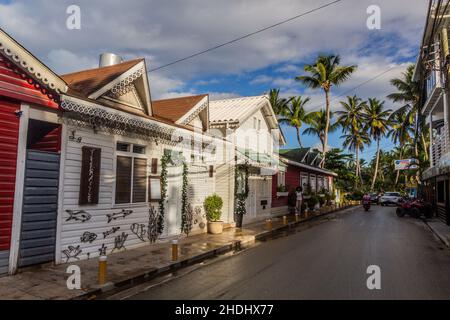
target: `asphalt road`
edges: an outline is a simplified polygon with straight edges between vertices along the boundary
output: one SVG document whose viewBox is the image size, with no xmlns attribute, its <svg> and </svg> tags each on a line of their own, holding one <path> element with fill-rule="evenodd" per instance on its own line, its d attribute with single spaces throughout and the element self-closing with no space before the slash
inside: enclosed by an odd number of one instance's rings
<svg viewBox="0 0 450 320">
<path fill-rule="evenodd" d="M 149 288 L 144 285 L 133 290 L 126 299 L 450 299 L 450 250 L 444 248 L 421 221 L 406 217 L 397 219 L 394 207 L 383 207 L 373 206 L 369 213 L 358 210 L 293 234 L 264 242 L 255 247 L 228 258 L 218 261 L 197 269 L 183 276 Z M 366 268 L 370 265 L 378 265 L 381 271 L 381 289 L 368 290 L 366 283 L 368 276 Z"/>
</svg>

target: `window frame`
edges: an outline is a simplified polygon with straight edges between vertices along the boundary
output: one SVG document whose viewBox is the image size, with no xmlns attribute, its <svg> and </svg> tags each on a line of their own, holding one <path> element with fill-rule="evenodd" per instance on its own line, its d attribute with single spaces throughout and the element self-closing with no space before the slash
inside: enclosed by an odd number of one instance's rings
<svg viewBox="0 0 450 320">
<path fill-rule="evenodd" d="M 147 155 L 148 145 L 142 143 L 136 142 L 138 143 L 121 140 L 116 140 L 114 146 L 114 173 L 115 179 L 113 189 L 113 207 L 130 206 L 138 206 L 148 204 L 149 202 L 148 189 L 149 191 L 148 178 L 150 176 L 149 167 L 149 158 Z M 131 164 L 131 168 L 130 191 L 130 202 L 124 203 L 116 203 L 117 189 L 117 169 L 118 165 L 117 160 L 118 157 L 127 157 L 132 159 Z M 133 202 L 134 176 L 134 169 L 135 163 L 134 159 L 136 158 L 146 160 L 146 166 L 145 170 L 146 174 L 145 181 L 146 186 L 145 195 L 145 200 L 138 202 Z M 120 143 L 127 144 L 130 146 L 129 151 L 123 151 L 117 150 L 117 144 Z M 133 150 L 134 146 L 144 147 L 144 153 L 134 153 Z"/>
<path fill-rule="evenodd" d="M 278 172 L 277 181 L 277 185 L 278 183 L 277 187 L 281 186 L 285 187 L 286 185 L 286 172 L 281 170 Z"/>
</svg>

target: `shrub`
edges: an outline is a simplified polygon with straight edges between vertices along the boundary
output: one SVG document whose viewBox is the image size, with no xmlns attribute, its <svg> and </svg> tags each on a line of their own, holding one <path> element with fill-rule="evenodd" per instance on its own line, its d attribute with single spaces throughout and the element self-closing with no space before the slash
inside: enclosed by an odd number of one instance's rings
<svg viewBox="0 0 450 320">
<path fill-rule="evenodd" d="M 319 203 L 319 197 L 315 195 L 312 195 L 310 199 L 308 199 L 308 206 L 311 210 L 315 208 L 314 207 Z"/>
<path fill-rule="evenodd" d="M 208 220 L 212 222 L 219 221 L 221 216 L 221 210 L 223 206 L 223 201 L 221 197 L 216 194 L 206 197 L 204 201 L 204 207 Z"/>
</svg>

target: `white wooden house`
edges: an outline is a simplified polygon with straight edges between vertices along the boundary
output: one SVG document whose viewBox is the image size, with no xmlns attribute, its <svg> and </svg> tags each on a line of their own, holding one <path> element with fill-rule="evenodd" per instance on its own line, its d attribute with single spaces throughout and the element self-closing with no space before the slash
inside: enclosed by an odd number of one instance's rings
<svg viewBox="0 0 450 320">
<path fill-rule="evenodd" d="M 267 95 L 262 96 L 244 97 L 214 101 L 210 101 L 210 120 L 211 132 L 216 135 L 224 137 L 230 144 L 224 153 L 223 162 L 217 163 L 216 190 L 229 190 L 227 201 L 227 205 L 224 209 L 229 218 L 233 217 L 234 207 L 234 169 L 237 164 L 248 163 L 250 175 L 249 180 L 249 192 L 246 202 L 246 209 L 247 213 L 244 218 L 244 223 L 263 219 L 270 216 L 271 212 L 272 176 L 277 172 L 278 147 L 285 142 L 280 130 L 277 120 Z"/>
<path fill-rule="evenodd" d="M 141 59 L 123 62 L 113 55 L 102 59 L 100 67 L 61 76 L 69 88 L 67 94 L 61 94 L 62 124 L 61 153 L 61 165 L 59 181 L 58 219 L 56 229 L 56 262 L 61 263 L 79 260 L 148 244 L 158 224 L 152 214 L 159 214 L 163 154 L 171 154 L 172 161 L 167 164 L 167 195 L 164 202 L 163 230 L 158 239 L 177 237 L 181 234 L 181 217 L 183 173 L 183 164 L 177 160 L 184 158 L 188 166 L 188 202 L 194 210 L 192 233 L 205 232 L 205 219 L 202 204 L 205 197 L 214 192 L 214 164 L 206 161 L 204 147 L 213 141 L 208 137 L 209 97 L 205 95 L 158 101 L 151 101 L 145 61 Z M 195 145 L 200 146 L 195 154 Z"/>
</svg>

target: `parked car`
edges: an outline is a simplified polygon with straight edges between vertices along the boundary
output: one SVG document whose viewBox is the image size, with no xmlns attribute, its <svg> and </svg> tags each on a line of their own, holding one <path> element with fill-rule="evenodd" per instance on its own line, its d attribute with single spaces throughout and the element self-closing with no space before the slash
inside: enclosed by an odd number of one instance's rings
<svg viewBox="0 0 450 320">
<path fill-rule="evenodd" d="M 379 195 L 376 193 L 371 193 L 370 195 L 370 199 L 371 203 L 378 204 L 379 202 Z"/>
<path fill-rule="evenodd" d="M 382 206 L 392 205 L 390 204 L 398 205 L 403 200 L 399 192 L 385 192 L 379 199 L 379 204 Z"/>
</svg>

